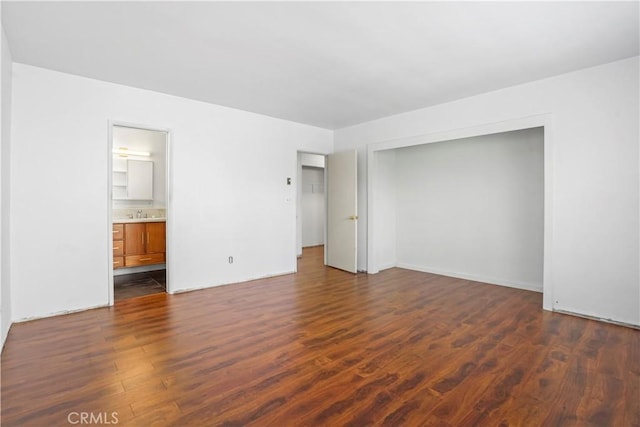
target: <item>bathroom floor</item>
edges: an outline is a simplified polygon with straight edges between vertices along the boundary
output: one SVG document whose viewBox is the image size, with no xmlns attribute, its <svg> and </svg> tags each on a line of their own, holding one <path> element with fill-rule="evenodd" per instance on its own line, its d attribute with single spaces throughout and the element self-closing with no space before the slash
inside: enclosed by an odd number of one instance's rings
<svg viewBox="0 0 640 427">
<path fill-rule="evenodd" d="M 117 276 L 114 277 L 114 300 L 116 301 L 136 297 L 166 292 L 166 269 L 148 272 L 136 273 Z"/>
</svg>

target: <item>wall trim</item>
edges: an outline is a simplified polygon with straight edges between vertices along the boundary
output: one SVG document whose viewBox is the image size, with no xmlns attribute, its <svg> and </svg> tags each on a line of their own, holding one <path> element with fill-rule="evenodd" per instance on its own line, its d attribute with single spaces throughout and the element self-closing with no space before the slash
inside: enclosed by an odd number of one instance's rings
<svg viewBox="0 0 640 427">
<path fill-rule="evenodd" d="M 404 263 L 398 263 L 396 266 L 400 268 L 427 273 L 473 281 L 492 285 L 496 285 L 541 293 L 543 292 L 542 285 L 517 281 L 513 281 L 492 277 L 460 272 L 444 270 L 427 266 L 420 266 Z"/>
<path fill-rule="evenodd" d="M 640 324 L 636 324 L 623 322 L 614 320 L 607 318 L 603 318 L 591 315 L 584 314 L 576 312 L 558 309 L 553 309 L 555 313 L 567 315 L 595 321 L 607 323 L 624 327 L 640 330 Z"/>
<path fill-rule="evenodd" d="M 94 309 L 102 308 L 106 308 L 110 306 L 110 304 L 100 304 L 69 310 L 63 310 L 34 316 L 30 316 L 14 320 L 13 323 L 19 323 L 48 318 L 63 315 L 72 314 Z"/>
<path fill-rule="evenodd" d="M 296 274 L 296 271 L 286 271 L 282 272 L 253 277 L 245 280 L 239 281 L 229 282 L 207 285 L 201 287 L 183 288 L 170 291 L 172 292 L 166 292 L 173 295 L 183 293 L 209 289 L 221 286 L 226 286 L 235 285 L 258 280 L 284 276 L 292 274 Z"/>
<path fill-rule="evenodd" d="M 4 350 L 5 344 L 9 335 L 12 326 L 14 322 L 15 321 L 11 321 L 6 329 L 2 331 L 2 333 L 0 345 L 0 353 Z M 2 328 L 5 328 L 4 324 Z"/>
<path fill-rule="evenodd" d="M 395 263 L 384 263 L 386 264 L 382 264 L 378 265 L 378 271 L 381 271 L 386 270 L 392 268 L 398 267 L 399 266 Z"/>
</svg>

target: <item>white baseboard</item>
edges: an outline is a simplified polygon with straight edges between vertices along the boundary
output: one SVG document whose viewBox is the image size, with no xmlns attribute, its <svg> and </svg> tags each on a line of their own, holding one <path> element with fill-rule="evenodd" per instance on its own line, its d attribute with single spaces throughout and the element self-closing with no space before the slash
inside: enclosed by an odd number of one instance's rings
<svg viewBox="0 0 640 427">
<path fill-rule="evenodd" d="M 248 278 L 241 281 L 228 282 L 215 284 L 209 284 L 197 287 L 186 288 L 182 288 L 168 292 L 171 294 L 176 294 L 201 290 L 212 288 L 220 286 L 225 286 L 237 284 L 263 279 L 282 276 L 291 274 L 295 274 L 295 271 L 286 271 L 282 272 Z"/>
<path fill-rule="evenodd" d="M 543 292 L 542 283 L 541 285 L 523 282 L 512 281 L 491 277 L 466 273 L 447 271 L 431 267 L 419 266 L 403 263 L 397 263 L 396 266 L 401 268 L 428 273 L 452 277 L 495 285 L 503 286 L 542 293 Z"/>
<path fill-rule="evenodd" d="M 84 311 L 99 308 L 109 307 L 109 304 L 102 304 L 80 308 L 73 309 L 69 310 L 65 310 L 48 313 L 41 315 L 29 316 L 14 320 L 13 323 L 18 323 L 41 319 L 56 316 L 70 314 Z"/>
<path fill-rule="evenodd" d="M 381 271 L 392 268 L 396 267 L 398 266 L 394 263 L 385 263 L 387 264 L 382 264 L 378 265 L 378 270 Z"/>
<path fill-rule="evenodd" d="M 0 342 L 0 354 L 3 349 L 7 338 L 11 327 L 13 323 L 14 322 L 9 322 L 8 326 L 2 325 L 3 330 L 1 331 Z"/>
<path fill-rule="evenodd" d="M 597 315 L 593 314 L 582 313 L 573 309 L 565 309 L 554 307 L 552 311 L 558 313 L 579 317 L 583 318 L 612 324 L 631 328 L 636 329 L 640 329 L 640 324 L 622 321 L 611 318 L 604 318 Z"/>
</svg>

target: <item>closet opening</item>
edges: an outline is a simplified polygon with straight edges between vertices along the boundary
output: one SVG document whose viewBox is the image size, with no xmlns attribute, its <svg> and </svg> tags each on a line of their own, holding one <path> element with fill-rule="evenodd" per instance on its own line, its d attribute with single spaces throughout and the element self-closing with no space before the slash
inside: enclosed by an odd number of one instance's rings
<svg viewBox="0 0 640 427">
<path fill-rule="evenodd" d="M 538 116 L 532 118 L 373 144 L 368 147 L 368 273 L 375 273 L 382 269 L 397 267 L 529 290 L 543 292 L 543 308 L 552 309 L 552 284 L 550 278 L 550 261 L 552 198 L 551 143 L 548 116 Z"/>
<path fill-rule="evenodd" d="M 325 187 L 326 183 L 325 164 L 326 159 L 324 155 L 298 152 L 297 169 L 297 178 L 296 237 L 296 254 L 299 259 L 303 256 L 303 249 L 307 249 L 305 253 L 312 253 L 316 256 L 321 253 L 323 257 L 325 253 L 326 231 L 326 202 Z"/>
</svg>

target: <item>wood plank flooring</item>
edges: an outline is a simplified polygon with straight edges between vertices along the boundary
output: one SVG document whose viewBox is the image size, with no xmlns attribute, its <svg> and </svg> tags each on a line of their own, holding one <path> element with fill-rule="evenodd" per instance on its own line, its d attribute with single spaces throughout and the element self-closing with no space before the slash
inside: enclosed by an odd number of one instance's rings
<svg viewBox="0 0 640 427">
<path fill-rule="evenodd" d="M 541 310 L 541 294 L 393 268 L 376 275 L 353 275 L 322 266 L 322 248 L 313 248 L 305 251 L 297 274 L 175 295 L 160 294 L 119 301 L 116 306 L 13 325 L 2 356 L 1 426 L 55 426 L 80 425 L 81 416 L 97 425 L 156 426 L 539 426 L 640 426 L 640 331 Z"/>
</svg>

